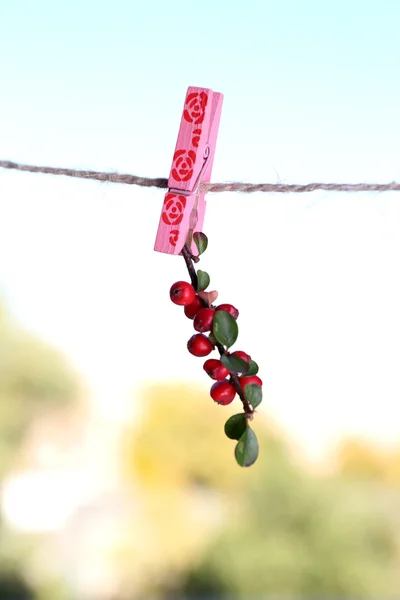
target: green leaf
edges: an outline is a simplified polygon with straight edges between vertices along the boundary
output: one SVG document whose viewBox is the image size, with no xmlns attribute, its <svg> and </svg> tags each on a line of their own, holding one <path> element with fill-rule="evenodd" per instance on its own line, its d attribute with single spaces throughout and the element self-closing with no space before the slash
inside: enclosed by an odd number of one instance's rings
<svg viewBox="0 0 400 600">
<path fill-rule="evenodd" d="M 210 283 L 210 277 L 208 273 L 204 271 L 198 269 L 197 273 L 198 283 L 197 287 L 197 291 L 202 291 L 206 289 Z"/>
<path fill-rule="evenodd" d="M 251 360 L 250 363 L 249 368 L 246 374 L 248 376 L 257 374 L 259 370 L 258 364 L 255 361 Z"/>
<path fill-rule="evenodd" d="M 248 363 L 239 357 L 231 355 L 222 355 L 220 359 L 223 365 L 231 371 L 239 373 L 243 373 L 248 374 L 249 363 Z M 221 311 L 216 311 L 219 312 Z"/>
<path fill-rule="evenodd" d="M 260 385 L 256 384 L 248 384 L 244 386 L 244 394 L 246 398 L 255 409 L 261 402 L 262 400 L 262 389 Z"/>
<path fill-rule="evenodd" d="M 250 427 L 247 427 L 245 431 L 240 438 L 235 448 L 235 457 L 238 464 L 243 467 L 249 467 L 257 460 L 259 451 L 258 441 L 256 435 Z"/>
<path fill-rule="evenodd" d="M 198 255 L 200 255 L 206 251 L 208 244 L 208 239 L 207 237 L 204 233 L 200 232 L 195 232 L 193 235 L 193 240 L 196 246 L 198 251 Z"/>
<path fill-rule="evenodd" d="M 228 348 L 232 346 L 236 342 L 238 335 L 238 326 L 236 321 L 227 311 L 223 310 L 218 310 L 215 314 L 213 322 L 213 333 L 217 341 Z"/>
<path fill-rule="evenodd" d="M 224 429 L 226 436 L 230 439 L 239 440 L 245 431 L 247 426 L 247 422 L 244 413 L 240 413 L 231 416 L 225 423 Z"/>
</svg>

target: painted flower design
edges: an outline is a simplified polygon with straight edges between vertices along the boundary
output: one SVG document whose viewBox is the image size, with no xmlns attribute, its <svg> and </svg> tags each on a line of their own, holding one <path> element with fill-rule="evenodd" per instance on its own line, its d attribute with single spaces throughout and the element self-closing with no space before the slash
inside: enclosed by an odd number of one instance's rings
<svg viewBox="0 0 400 600">
<path fill-rule="evenodd" d="M 176 244 L 178 240 L 179 234 L 179 230 L 171 230 L 170 235 L 169 241 L 172 246 L 176 246 Z"/>
<path fill-rule="evenodd" d="M 197 148 L 199 144 L 200 138 L 202 131 L 202 129 L 201 128 L 197 128 L 193 130 L 192 135 L 192 145 Z"/>
<path fill-rule="evenodd" d="M 168 193 L 165 197 L 163 209 L 162 218 L 163 222 L 169 225 L 177 225 L 182 222 L 183 216 L 183 211 L 186 204 L 186 200 L 185 196 L 173 194 Z"/>
<path fill-rule="evenodd" d="M 186 99 L 185 107 L 184 112 L 184 116 L 185 120 L 196 125 L 203 122 L 208 99 L 208 95 L 204 92 L 197 93 L 195 92 L 188 95 Z"/>
<path fill-rule="evenodd" d="M 193 175 L 193 169 L 196 159 L 196 153 L 192 150 L 187 151 L 185 150 L 177 150 L 174 155 L 173 160 L 173 167 L 171 171 L 171 174 L 174 179 L 179 182 L 185 182 L 190 180 Z"/>
</svg>

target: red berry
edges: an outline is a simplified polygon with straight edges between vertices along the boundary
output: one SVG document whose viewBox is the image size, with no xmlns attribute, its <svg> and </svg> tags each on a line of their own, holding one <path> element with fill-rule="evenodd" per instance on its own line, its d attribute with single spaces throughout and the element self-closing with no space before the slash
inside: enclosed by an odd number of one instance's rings
<svg viewBox="0 0 400 600">
<path fill-rule="evenodd" d="M 213 308 L 201 308 L 197 313 L 194 319 L 193 325 L 195 330 L 200 332 L 204 332 L 211 331 L 215 312 Z"/>
<path fill-rule="evenodd" d="M 231 353 L 231 355 L 236 356 L 241 359 L 248 363 L 250 363 L 251 359 L 250 355 L 249 355 L 243 351 L 235 351 Z"/>
<path fill-rule="evenodd" d="M 203 357 L 209 354 L 213 350 L 213 346 L 210 341 L 207 337 L 201 334 L 195 334 L 188 340 L 187 347 L 190 353 L 198 357 Z"/>
<path fill-rule="evenodd" d="M 220 360 L 214 359 L 209 359 L 204 362 L 203 368 L 210 377 L 215 380 L 221 380 L 226 378 L 229 374 L 229 370 L 224 366 Z"/>
<path fill-rule="evenodd" d="M 252 384 L 256 384 L 260 386 L 263 384 L 261 379 L 256 375 L 251 375 L 253 376 L 243 376 L 239 378 L 239 381 L 242 388 L 244 390 L 245 385 Z"/>
<path fill-rule="evenodd" d="M 225 379 L 220 381 L 216 381 L 211 387 L 210 394 L 214 401 L 222 405 L 227 405 L 231 403 L 235 397 L 236 393 L 234 386 L 228 381 Z"/>
<path fill-rule="evenodd" d="M 237 319 L 239 315 L 239 311 L 233 305 L 229 304 L 222 304 L 215 308 L 216 311 L 220 310 L 224 310 L 228 312 L 233 317 L 236 319 Z"/>
<path fill-rule="evenodd" d="M 201 299 L 197 294 L 195 298 L 194 302 L 184 307 L 184 312 L 186 316 L 190 319 L 194 318 L 198 311 L 204 307 L 204 305 Z"/>
<path fill-rule="evenodd" d="M 189 305 L 195 300 L 196 294 L 193 286 L 187 282 L 183 281 L 177 281 L 170 289 L 170 298 L 175 304 L 184 306 Z"/>
</svg>

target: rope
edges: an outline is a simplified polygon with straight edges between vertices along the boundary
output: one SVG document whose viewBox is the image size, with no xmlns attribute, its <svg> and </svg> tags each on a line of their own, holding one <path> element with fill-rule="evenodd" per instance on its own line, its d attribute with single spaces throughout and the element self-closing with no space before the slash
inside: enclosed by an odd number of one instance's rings
<svg viewBox="0 0 400 600">
<path fill-rule="evenodd" d="M 395 182 L 385 183 L 318 183 L 298 184 L 264 183 L 253 184 L 249 183 L 233 182 L 231 183 L 206 183 L 201 185 L 201 191 L 212 192 L 239 192 L 250 193 L 259 192 L 282 193 L 297 193 L 312 192 L 317 190 L 343 192 L 363 192 L 374 191 L 379 192 L 400 191 L 400 183 Z M 164 178 L 151 178 L 141 177 L 130 174 L 121 174 L 109 172 L 94 171 L 30 165 L 0 160 L 0 168 L 16 170 L 26 172 L 59 175 L 106 182 L 136 185 L 143 187 L 154 187 L 164 189 L 168 189 L 168 180 Z"/>
</svg>

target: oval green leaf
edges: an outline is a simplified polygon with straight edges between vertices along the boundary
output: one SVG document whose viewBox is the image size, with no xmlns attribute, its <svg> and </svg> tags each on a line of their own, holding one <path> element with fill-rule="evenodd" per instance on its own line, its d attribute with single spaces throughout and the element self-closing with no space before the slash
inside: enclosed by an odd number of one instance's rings
<svg viewBox="0 0 400 600">
<path fill-rule="evenodd" d="M 193 240 L 196 246 L 198 251 L 198 255 L 200 255 L 206 251 L 208 244 L 208 239 L 207 237 L 204 233 L 200 232 L 195 232 L 193 235 Z"/>
<path fill-rule="evenodd" d="M 259 370 L 258 364 L 255 361 L 251 360 L 250 363 L 249 368 L 246 374 L 248 375 L 248 376 L 257 374 Z"/>
<path fill-rule="evenodd" d="M 231 355 L 222 355 L 220 359 L 224 366 L 231 371 L 241 373 L 247 374 L 249 367 L 249 363 L 248 363 L 239 357 Z"/>
<path fill-rule="evenodd" d="M 255 409 L 262 401 L 262 389 L 260 385 L 256 384 L 248 384 L 244 386 L 244 393 L 246 398 Z"/>
<path fill-rule="evenodd" d="M 235 440 L 239 440 L 245 431 L 247 426 L 247 422 L 244 413 L 240 413 L 231 416 L 226 422 L 224 428 L 225 433 L 228 438 Z"/>
<path fill-rule="evenodd" d="M 232 346 L 237 339 L 238 335 L 238 326 L 236 321 L 227 311 L 223 310 L 218 310 L 215 314 L 213 322 L 213 333 L 217 341 L 228 348 Z"/>
<path fill-rule="evenodd" d="M 197 291 L 203 291 L 207 288 L 210 283 L 210 277 L 208 273 L 204 271 L 198 269 L 197 274 L 198 283 L 197 286 Z"/>
<path fill-rule="evenodd" d="M 245 431 L 240 438 L 235 448 L 235 457 L 238 464 L 243 467 L 248 467 L 252 465 L 257 460 L 259 451 L 258 441 L 256 435 L 250 427 L 247 427 Z"/>
</svg>

